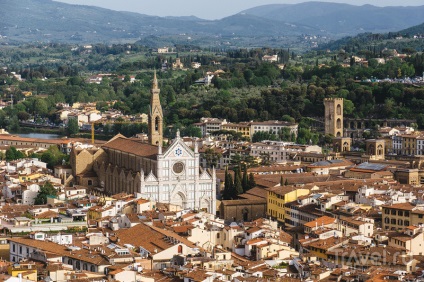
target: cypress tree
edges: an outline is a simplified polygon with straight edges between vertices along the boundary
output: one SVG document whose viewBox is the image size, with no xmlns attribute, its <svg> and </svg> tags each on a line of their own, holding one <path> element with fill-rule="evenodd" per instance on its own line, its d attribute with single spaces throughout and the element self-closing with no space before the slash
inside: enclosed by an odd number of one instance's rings
<svg viewBox="0 0 424 282">
<path fill-rule="evenodd" d="M 284 184 L 284 180 L 282 175 L 280 178 L 280 186 L 283 186 Z"/>
<path fill-rule="evenodd" d="M 234 198 L 232 199 L 235 199 L 238 195 L 243 193 L 242 180 L 240 168 L 237 168 L 236 173 L 235 171 L 234 185 L 234 189 L 233 187 L 234 193 Z"/>
<path fill-rule="evenodd" d="M 228 196 L 228 200 L 230 200 L 235 199 L 237 195 L 235 191 L 233 179 L 232 175 L 229 172 L 228 174 L 228 192 L 229 190 Z"/>
<path fill-rule="evenodd" d="M 250 173 L 249 176 L 249 189 L 251 189 L 255 187 L 256 185 L 256 184 L 253 173 Z"/>
<path fill-rule="evenodd" d="M 242 181 L 242 187 L 244 192 L 245 192 L 250 189 L 249 184 L 248 178 L 247 167 L 248 166 L 244 165 Z"/>
<path fill-rule="evenodd" d="M 225 172 L 225 176 L 224 189 L 222 195 L 222 199 L 225 200 L 230 200 L 232 195 L 231 196 L 232 192 L 232 181 L 231 176 L 228 171 L 228 167 L 226 167 Z"/>
</svg>

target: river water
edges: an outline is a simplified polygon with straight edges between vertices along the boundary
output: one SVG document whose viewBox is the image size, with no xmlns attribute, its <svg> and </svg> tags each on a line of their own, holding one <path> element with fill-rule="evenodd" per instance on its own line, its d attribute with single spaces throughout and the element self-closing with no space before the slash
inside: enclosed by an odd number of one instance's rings
<svg viewBox="0 0 424 282">
<path fill-rule="evenodd" d="M 59 139 L 63 137 L 63 136 L 57 134 L 43 133 L 13 133 L 11 134 L 17 135 L 21 137 L 28 138 L 45 139 Z"/>
</svg>

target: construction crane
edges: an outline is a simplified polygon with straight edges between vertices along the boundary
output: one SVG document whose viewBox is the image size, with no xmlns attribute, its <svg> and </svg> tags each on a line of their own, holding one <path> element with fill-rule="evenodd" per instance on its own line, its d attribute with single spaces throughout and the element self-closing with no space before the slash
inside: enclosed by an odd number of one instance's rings
<svg viewBox="0 0 424 282">
<path fill-rule="evenodd" d="M 104 124 L 102 125 L 109 124 L 142 124 L 146 122 L 138 121 L 111 121 L 97 120 L 99 121 L 95 121 L 91 122 L 91 140 L 93 145 L 95 141 L 95 124 Z"/>
</svg>

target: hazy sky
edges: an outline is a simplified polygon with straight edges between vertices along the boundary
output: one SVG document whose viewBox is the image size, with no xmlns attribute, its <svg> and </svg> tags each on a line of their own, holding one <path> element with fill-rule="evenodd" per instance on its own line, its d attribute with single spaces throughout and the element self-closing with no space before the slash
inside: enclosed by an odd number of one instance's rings
<svg viewBox="0 0 424 282">
<path fill-rule="evenodd" d="M 235 14 L 245 9 L 261 5 L 270 4 L 293 4 L 309 1 L 293 0 L 218 0 L 213 1 L 197 0 L 123 0 L 119 1 L 115 0 L 56 0 L 56 1 L 74 4 L 97 6 L 115 10 L 136 12 L 149 15 L 164 16 L 188 16 L 192 15 L 206 19 L 218 19 Z M 319 2 L 329 2 L 346 3 L 354 5 L 360 5 L 369 4 L 377 6 L 417 6 L 424 5 L 424 0 L 360 0 L 335 0 L 331 1 L 323 0 Z"/>
</svg>

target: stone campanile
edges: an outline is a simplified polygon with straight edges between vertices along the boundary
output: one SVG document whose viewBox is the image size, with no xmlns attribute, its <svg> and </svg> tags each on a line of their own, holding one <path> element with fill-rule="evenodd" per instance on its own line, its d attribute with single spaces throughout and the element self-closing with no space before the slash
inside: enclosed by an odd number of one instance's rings
<svg viewBox="0 0 424 282">
<path fill-rule="evenodd" d="M 343 137 L 343 98 L 324 98 L 325 112 L 325 134 L 330 134 L 336 137 Z"/>
<path fill-rule="evenodd" d="M 162 146 L 163 140 L 163 115 L 162 108 L 160 102 L 160 90 L 158 87 L 158 83 L 156 73 L 155 71 L 152 85 L 151 94 L 150 108 L 148 122 L 149 133 L 148 138 L 150 144 L 158 146 L 158 145 Z"/>
</svg>

